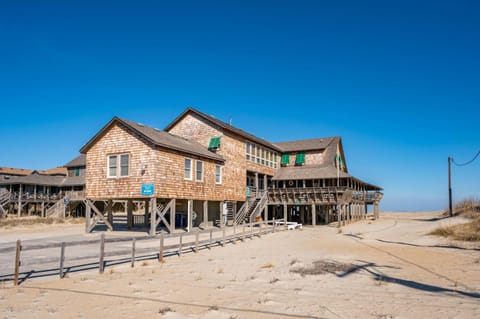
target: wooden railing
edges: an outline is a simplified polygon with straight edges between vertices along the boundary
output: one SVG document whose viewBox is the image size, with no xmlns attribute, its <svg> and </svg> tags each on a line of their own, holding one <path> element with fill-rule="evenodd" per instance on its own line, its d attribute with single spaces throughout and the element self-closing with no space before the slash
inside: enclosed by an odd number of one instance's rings
<svg viewBox="0 0 480 319">
<path fill-rule="evenodd" d="M 370 192 L 358 191 L 345 187 L 305 187 L 301 188 L 284 188 L 268 189 L 268 202 L 271 204 L 300 204 L 323 203 L 329 203 L 333 204 L 350 202 L 363 203 L 372 203 L 381 199 L 382 193 L 378 192 Z"/>
<path fill-rule="evenodd" d="M 7 263 L 14 266 L 10 274 L 7 270 L 9 265 L 1 265 L 4 271 L 0 275 L 0 281 L 13 281 L 15 286 L 28 279 L 40 276 L 57 275 L 62 279 L 67 272 L 74 272 L 98 268 L 102 274 L 107 266 L 122 263 L 131 263 L 132 268 L 137 260 L 156 259 L 162 262 L 164 257 L 176 255 L 180 256 L 185 253 L 197 252 L 201 249 L 210 249 L 239 241 L 243 241 L 247 238 L 260 237 L 265 234 L 287 229 L 288 225 L 280 226 L 276 220 L 266 222 L 258 222 L 239 226 L 229 227 L 227 232 L 227 228 L 202 230 L 186 233 L 165 234 L 163 232 L 156 236 L 130 237 L 118 237 L 106 238 L 104 233 L 97 239 L 86 239 L 78 241 L 46 243 L 17 241 L 15 246 L 0 249 L 0 254 L 12 259 Z M 131 248 L 125 248 L 127 242 L 131 242 Z M 135 246 L 137 242 L 142 242 L 141 248 Z"/>
</svg>

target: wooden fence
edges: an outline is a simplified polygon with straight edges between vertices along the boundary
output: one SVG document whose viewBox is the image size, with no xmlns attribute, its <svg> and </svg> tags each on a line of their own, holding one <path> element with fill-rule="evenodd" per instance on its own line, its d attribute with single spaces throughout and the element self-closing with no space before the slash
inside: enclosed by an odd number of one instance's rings
<svg viewBox="0 0 480 319">
<path fill-rule="evenodd" d="M 196 253 L 201 249 L 210 249 L 216 246 L 224 247 L 228 243 L 243 242 L 246 238 L 259 237 L 269 233 L 287 229 L 287 225 L 281 219 L 264 222 L 258 222 L 230 227 L 228 229 L 230 234 L 226 235 L 226 228 L 199 230 L 187 233 L 165 234 L 163 232 L 156 236 L 134 237 L 105 238 L 105 234 L 101 234 L 100 238 L 77 241 L 50 243 L 23 243 L 18 239 L 15 247 L 0 249 L 0 254 L 15 253 L 13 274 L 0 274 L 4 281 L 12 280 L 15 286 L 29 278 L 34 273 L 38 273 L 46 270 L 38 269 L 22 273 L 22 268 L 28 266 L 57 265 L 59 266 L 48 270 L 50 275 L 57 273 L 60 278 L 64 278 L 65 274 L 75 267 L 81 268 L 89 264 L 89 269 L 98 268 L 99 272 L 103 273 L 110 260 L 113 264 L 130 263 L 132 268 L 137 260 L 154 259 L 163 262 L 164 257 L 191 252 Z M 98 253 L 90 253 L 73 256 L 67 255 L 68 249 L 78 248 L 86 250 L 85 246 L 98 245 Z M 128 248 L 123 248 L 107 251 L 108 246 L 116 243 L 128 244 Z M 57 249 L 58 257 L 49 257 L 56 254 L 53 252 L 48 256 L 41 252 L 48 249 Z M 31 251 L 36 256 L 41 256 L 40 260 L 32 256 L 28 257 L 23 253 Z M 168 245 L 164 244 L 166 239 L 178 242 Z M 153 247 L 138 247 L 140 242 L 145 246 L 149 244 Z M 124 257 L 115 260 L 114 257 Z"/>
</svg>

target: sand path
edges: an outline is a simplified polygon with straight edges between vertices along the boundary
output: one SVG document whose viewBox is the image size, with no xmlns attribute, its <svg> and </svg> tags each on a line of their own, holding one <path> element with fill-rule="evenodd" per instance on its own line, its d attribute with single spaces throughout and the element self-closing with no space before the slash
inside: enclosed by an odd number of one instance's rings
<svg viewBox="0 0 480 319">
<path fill-rule="evenodd" d="M 0 313 L 3 318 L 131 318 L 135 317 L 156 318 L 365 318 L 480 318 L 480 245 L 457 243 L 426 235 L 429 231 L 442 224 L 462 222 L 458 219 L 437 219 L 440 213 L 387 213 L 379 221 L 362 221 L 342 228 L 341 234 L 336 227 L 323 226 L 312 228 L 305 227 L 302 231 L 283 231 L 221 248 L 204 250 L 199 253 L 167 258 L 164 264 L 153 261 L 141 263 L 134 269 L 124 266 L 108 269 L 102 276 L 95 273 L 81 273 L 62 280 L 54 279 L 48 282 L 28 281 L 18 288 L 5 287 L 0 290 Z M 354 265 L 345 271 L 303 276 L 293 271 L 311 267 L 316 260 Z"/>
</svg>

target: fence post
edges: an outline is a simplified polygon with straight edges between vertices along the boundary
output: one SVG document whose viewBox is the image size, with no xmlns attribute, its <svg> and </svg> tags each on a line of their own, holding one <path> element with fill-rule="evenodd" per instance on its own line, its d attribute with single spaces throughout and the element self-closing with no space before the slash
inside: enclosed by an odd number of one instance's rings
<svg viewBox="0 0 480 319">
<path fill-rule="evenodd" d="M 16 245 L 16 251 L 14 273 L 14 285 L 17 286 L 18 286 L 19 277 L 20 259 L 21 245 L 21 241 L 19 240 L 17 240 Z"/>
<path fill-rule="evenodd" d="M 62 242 L 61 244 L 60 257 L 59 274 L 60 279 L 64 278 L 64 269 L 65 251 L 65 242 Z"/>
<path fill-rule="evenodd" d="M 159 262 L 163 262 L 164 246 L 164 234 L 165 233 L 161 232 L 160 237 L 160 243 L 159 254 L 158 258 Z"/>
<path fill-rule="evenodd" d="M 222 244 L 221 242 L 223 248 L 225 245 L 225 228 L 223 228 L 222 231 Z"/>
<path fill-rule="evenodd" d="M 209 244 L 209 249 L 211 249 L 212 244 L 213 230 L 214 229 L 210 229 Z"/>
<path fill-rule="evenodd" d="M 199 236 L 199 233 L 198 228 L 195 235 L 196 236 L 195 239 L 195 253 L 198 253 Z"/>
<path fill-rule="evenodd" d="M 99 273 L 101 273 L 101 275 L 104 271 L 104 265 L 105 267 L 104 260 L 105 240 L 105 234 L 101 234 L 100 247 L 99 265 Z"/>
<path fill-rule="evenodd" d="M 132 250 L 131 265 L 132 269 L 134 267 L 135 259 L 135 251 L 136 239 L 134 236 L 132 239 Z"/>
<path fill-rule="evenodd" d="M 183 233 L 181 233 L 179 239 L 179 248 L 178 252 L 179 258 L 182 254 L 182 245 L 183 237 Z"/>
<path fill-rule="evenodd" d="M 250 227 L 249 238 L 252 239 L 253 234 L 254 230 L 253 227 L 253 223 L 250 223 L 249 226 Z"/>
</svg>

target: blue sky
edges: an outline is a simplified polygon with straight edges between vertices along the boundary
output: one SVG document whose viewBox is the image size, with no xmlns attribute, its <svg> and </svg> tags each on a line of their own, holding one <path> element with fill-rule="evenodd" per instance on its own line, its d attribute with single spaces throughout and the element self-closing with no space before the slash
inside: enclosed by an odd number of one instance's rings
<svg viewBox="0 0 480 319">
<path fill-rule="evenodd" d="M 107 122 L 116 115 L 162 129 L 187 106 L 192 106 L 255 134 L 272 141 L 277 141 L 338 135 L 342 136 L 350 174 L 385 188 L 382 210 L 431 210 L 447 208 L 447 158 L 450 154 L 458 162 L 468 161 L 480 148 L 480 132 L 478 126 L 480 115 L 480 4 L 476 1 L 368 1 L 94 1 L 11 1 L 0 4 L 0 73 L 1 137 L 0 166 L 44 169 L 64 164 L 77 155 L 80 148 Z M 453 190 L 455 199 L 479 195 L 480 159 L 468 167 L 453 167 Z"/>
</svg>

